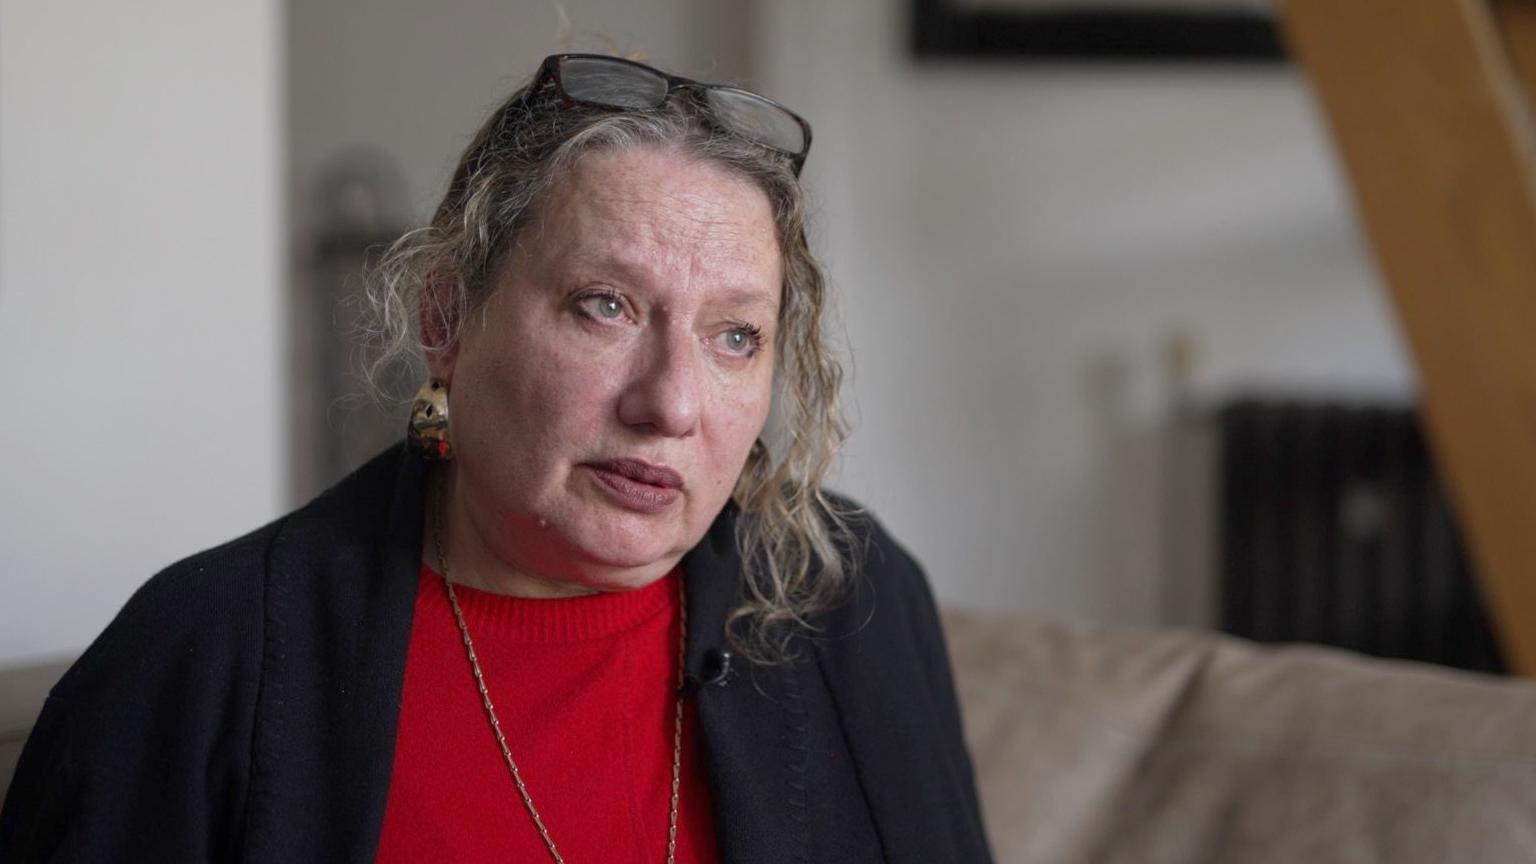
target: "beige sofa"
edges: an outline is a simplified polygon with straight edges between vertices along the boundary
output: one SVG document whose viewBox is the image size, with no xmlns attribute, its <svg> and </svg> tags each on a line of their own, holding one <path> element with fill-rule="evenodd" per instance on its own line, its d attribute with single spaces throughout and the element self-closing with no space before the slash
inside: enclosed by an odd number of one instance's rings
<svg viewBox="0 0 1536 864">
<path fill-rule="evenodd" d="M 1461 673 L 1420 664 L 1382 661 L 1315 647 L 1264 647 L 1208 633 L 1114 631 L 952 611 L 945 615 L 952 657 L 994 853 L 999 862 L 1279 864 L 1536 862 L 1536 683 Z"/>
<path fill-rule="evenodd" d="M 1379 661 L 1319 648 L 1264 648 L 1208 633 L 1116 631 L 948 610 L 945 623 L 993 848 L 999 864 L 1263 864 L 1536 862 L 1536 683 L 1463 674 L 1421 665 Z M 0 673 L 0 785 L 7 785 L 26 730 L 62 665 L 48 664 Z"/>
<path fill-rule="evenodd" d="M 63 674 L 70 664 L 62 659 L 0 669 L 0 790 L 7 790 L 27 735 L 51 687 Z"/>
</svg>

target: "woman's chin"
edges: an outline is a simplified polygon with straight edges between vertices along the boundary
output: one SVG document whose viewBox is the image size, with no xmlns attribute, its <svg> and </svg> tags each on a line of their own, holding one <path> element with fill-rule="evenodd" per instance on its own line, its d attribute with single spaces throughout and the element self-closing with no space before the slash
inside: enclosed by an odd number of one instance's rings
<svg viewBox="0 0 1536 864">
<path fill-rule="evenodd" d="M 603 520 L 589 521 L 567 534 L 567 544 L 583 573 L 582 581 L 602 590 L 619 590 L 644 586 L 669 572 L 691 544 L 678 537 L 676 525 L 664 521 L 611 516 Z"/>
<path fill-rule="evenodd" d="M 688 538 L 687 500 L 678 500 L 657 512 L 646 512 L 619 505 L 601 490 L 588 488 L 580 497 L 565 521 L 565 534 L 572 543 L 593 559 L 615 567 L 642 567 L 691 547 L 699 538 Z"/>
</svg>

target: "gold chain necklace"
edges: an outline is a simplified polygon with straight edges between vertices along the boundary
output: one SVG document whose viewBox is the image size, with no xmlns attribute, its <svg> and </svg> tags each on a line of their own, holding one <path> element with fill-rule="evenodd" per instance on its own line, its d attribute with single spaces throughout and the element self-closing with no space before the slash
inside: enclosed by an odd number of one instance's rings
<svg viewBox="0 0 1536 864">
<path fill-rule="evenodd" d="M 558 864 L 565 864 L 548 830 L 536 808 L 511 753 L 490 696 L 466 622 L 449 576 L 447 553 L 442 531 L 442 495 L 440 490 L 434 508 L 434 541 L 448 598 L 458 626 L 486 713 L 502 754 L 527 811 L 553 860 Z M 674 716 L 672 769 L 667 852 L 667 864 L 675 864 L 682 739 L 683 700 L 687 610 L 683 579 L 679 578 L 679 628 L 677 694 Z"/>
</svg>

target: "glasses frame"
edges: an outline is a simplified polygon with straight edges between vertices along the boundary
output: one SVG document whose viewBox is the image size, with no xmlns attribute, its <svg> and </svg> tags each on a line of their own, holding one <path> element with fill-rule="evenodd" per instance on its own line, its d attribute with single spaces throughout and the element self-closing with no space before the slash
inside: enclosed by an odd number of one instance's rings
<svg viewBox="0 0 1536 864">
<path fill-rule="evenodd" d="M 680 90 L 690 91 L 702 106 L 710 107 L 703 94 L 712 90 L 739 94 L 761 101 L 782 112 L 801 128 L 804 143 L 799 152 L 783 149 L 754 136 L 744 134 L 721 120 L 713 111 L 708 112 L 717 127 L 787 157 L 790 161 L 795 177 L 799 177 L 812 140 L 811 126 L 804 118 L 781 104 L 758 93 L 734 86 L 704 82 L 674 75 L 639 62 L 609 55 L 584 53 L 563 53 L 546 56 L 522 101 L 526 105 L 553 82 L 563 104 L 592 106 L 618 111 L 633 110 L 637 111 L 654 110 L 663 106 Z M 561 79 L 561 64 L 568 59 L 598 60 L 633 68 L 665 80 L 667 88 L 660 102 L 651 108 L 634 108 L 570 96 Z"/>
</svg>

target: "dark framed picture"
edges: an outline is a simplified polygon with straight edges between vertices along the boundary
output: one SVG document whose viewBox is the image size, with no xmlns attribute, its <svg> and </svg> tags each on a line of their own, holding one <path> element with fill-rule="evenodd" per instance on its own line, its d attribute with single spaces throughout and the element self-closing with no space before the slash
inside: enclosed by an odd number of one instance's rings
<svg viewBox="0 0 1536 864">
<path fill-rule="evenodd" d="M 1275 0 L 913 0 L 912 47 L 918 58 L 987 58 L 1107 60 L 1280 61 L 1286 57 L 1274 15 Z"/>
</svg>

